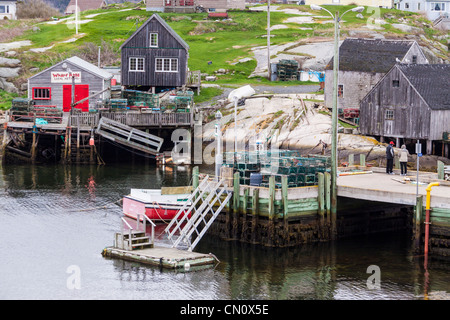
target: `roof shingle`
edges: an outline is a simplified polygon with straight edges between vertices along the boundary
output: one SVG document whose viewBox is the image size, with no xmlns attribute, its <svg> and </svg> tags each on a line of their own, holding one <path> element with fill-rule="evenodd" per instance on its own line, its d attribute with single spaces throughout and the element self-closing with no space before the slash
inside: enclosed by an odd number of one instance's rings
<svg viewBox="0 0 450 320">
<path fill-rule="evenodd" d="M 398 64 L 397 66 L 412 85 L 428 104 L 431 109 L 436 110 L 450 110 L 450 64 Z"/>
<path fill-rule="evenodd" d="M 354 71 L 380 73 L 385 73 L 389 71 L 396 62 L 396 58 L 402 60 L 411 47 L 416 42 L 412 40 L 391 40 L 369 39 L 348 38 L 344 40 L 339 49 L 339 71 Z M 327 71 L 333 69 L 333 57 L 326 67 Z"/>
</svg>

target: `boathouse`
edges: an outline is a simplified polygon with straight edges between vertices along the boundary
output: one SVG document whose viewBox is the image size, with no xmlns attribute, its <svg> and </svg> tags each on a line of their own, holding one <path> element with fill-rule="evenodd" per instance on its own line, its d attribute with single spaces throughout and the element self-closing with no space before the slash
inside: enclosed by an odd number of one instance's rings
<svg viewBox="0 0 450 320">
<path fill-rule="evenodd" d="M 121 84 L 128 88 L 146 91 L 150 89 L 157 92 L 167 88 L 171 89 L 184 86 L 187 82 L 188 72 L 189 45 L 157 14 L 153 14 L 137 31 L 121 45 Z"/>
<path fill-rule="evenodd" d="M 106 99 L 110 97 L 111 80 L 113 75 L 78 57 L 74 56 L 58 63 L 47 69 L 34 75 L 28 79 L 28 98 L 34 101 L 36 105 L 48 107 L 52 106 L 65 112 L 70 111 L 72 103 L 93 95 L 92 99 L 87 99 L 74 107 L 84 112 L 87 112 L 95 107 L 95 103 L 97 99 Z M 72 95 L 74 91 L 74 100 L 72 100 Z M 94 96 L 97 93 L 101 93 L 96 96 Z"/>
<path fill-rule="evenodd" d="M 337 103 L 338 109 L 342 109 L 342 113 L 349 114 L 347 118 L 358 117 L 360 103 L 362 99 L 378 82 L 391 68 L 398 61 L 404 63 L 423 64 L 427 64 L 428 61 L 417 42 L 412 40 L 389 40 L 346 38 L 340 46 L 339 51 L 338 92 L 338 99 Z M 333 57 L 326 67 L 325 76 L 325 88 L 324 92 L 325 100 L 325 104 L 328 108 L 332 108 L 333 94 Z"/>
<path fill-rule="evenodd" d="M 431 64 L 427 65 L 413 64 L 396 64 L 362 100 L 360 106 L 360 130 L 362 134 L 374 136 L 384 139 L 395 139 L 398 146 L 412 140 L 415 144 L 416 139 L 426 143 L 426 153 L 450 157 L 449 150 L 450 139 L 447 135 L 450 131 L 450 97 L 448 89 L 450 85 L 450 65 L 442 64 Z"/>
</svg>

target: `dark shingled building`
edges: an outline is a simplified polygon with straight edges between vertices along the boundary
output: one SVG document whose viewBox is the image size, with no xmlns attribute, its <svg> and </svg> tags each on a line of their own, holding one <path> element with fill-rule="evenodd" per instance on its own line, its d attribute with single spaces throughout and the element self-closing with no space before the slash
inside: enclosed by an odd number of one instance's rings
<svg viewBox="0 0 450 320">
<path fill-rule="evenodd" d="M 353 108 L 358 109 L 361 100 L 373 87 L 392 67 L 396 62 L 419 64 L 427 64 L 428 61 L 416 41 L 410 40 L 391 40 L 348 38 L 344 40 L 339 49 L 338 97 L 338 109 Z M 325 103 L 327 107 L 331 108 L 333 99 L 333 57 L 326 67 L 325 86 Z"/>
<path fill-rule="evenodd" d="M 444 132 L 450 132 L 450 64 L 429 64 L 425 65 L 411 64 L 396 64 L 362 100 L 360 106 L 360 130 L 362 134 L 370 135 L 396 141 L 398 146 L 402 144 L 411 144 L 419 140 L 426 144 L 426 153 L 441 155 L 449 157 L 449 141 L 444 141 Z"/>
</svg>

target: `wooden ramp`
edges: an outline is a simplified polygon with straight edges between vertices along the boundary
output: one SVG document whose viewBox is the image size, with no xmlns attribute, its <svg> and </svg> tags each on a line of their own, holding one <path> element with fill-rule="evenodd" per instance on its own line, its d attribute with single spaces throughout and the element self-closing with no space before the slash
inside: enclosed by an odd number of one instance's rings
<svg viewBox="0 0 450 320">
<path fill-rule="evenodd" d="M 188 251 L 192 251 L 198 243 L 224 207 L 229 201 L 233 193 L 227 190 L 228 186 L 225 177 L 219 181 L 211 180 L 206 176 L 188 198 L 183 206 L 165 229 L 165 233 L 172 242 L 174 248 L 184 243 L 188 245 Z M 196 239 L 192 240 L 193 236 Z"/>
<path fill-rule="evenodd" d="M 96 133 L 108 139 L 134 149 L 136 149 L 149 154 L 156 155 L 159 151 L 163 143 L 164 139 L 134 128 L 104 117 L 102 117 L 99 122 L 96 131 Z"/>
</svg>

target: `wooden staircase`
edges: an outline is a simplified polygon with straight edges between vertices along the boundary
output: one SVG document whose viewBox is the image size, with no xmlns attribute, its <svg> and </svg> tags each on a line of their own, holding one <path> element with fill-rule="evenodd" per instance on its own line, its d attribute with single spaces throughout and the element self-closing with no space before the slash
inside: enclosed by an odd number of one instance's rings
<svg viewBox="0 0 450 320">
<path fill-rule="evenodd" d="M 153 248 L 153 244 L 151 240 L 149 235 L 148 237 L 144 231 L 133 231 L 129 233 L 116 233 L 116 247 L 126 250 L 136 250 L 148 248 Z"/>
</svg>

